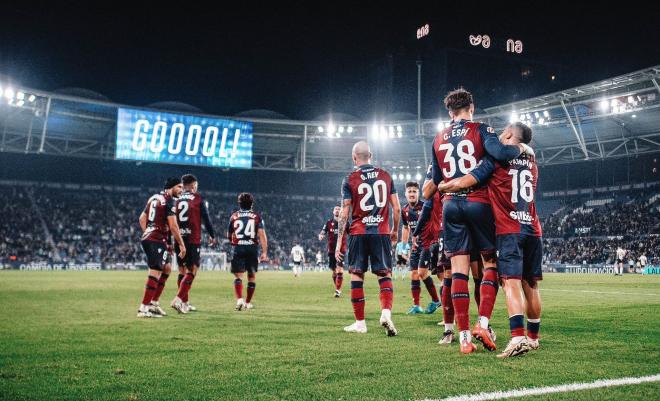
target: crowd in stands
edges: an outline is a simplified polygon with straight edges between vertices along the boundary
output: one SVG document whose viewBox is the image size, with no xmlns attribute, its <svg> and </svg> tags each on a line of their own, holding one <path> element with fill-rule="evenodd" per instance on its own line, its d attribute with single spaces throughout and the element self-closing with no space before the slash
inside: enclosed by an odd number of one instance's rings
<svg viewBox="0 0 660 401">
<path fill-rule="evenodd" d="M 128 192 L 41 187 L 18 187 L 8 188 L 3 186 L 11 201 L 2 204 L 0 211 L 6 217 L 0 228 L 0 261 L 16 259 L 26 263 L 34 262 L 77 263 L 117 263 L 138 264 L 144 262 L 144 254 L 140 244 L 141 231 L 137 220 L 151 193 L 147 189 Z M 274 265 L 287 264 L 293 244 L 299 244 L 305 248 L 307 259 L 311 261 L 320 249 L 325 256 L 325 243 L 318 240 L 318 235 L 324 222 L 331 216 L 335 201 L 280 196 L 256 194 L 254 209 L 260 213 L 264 221 L 269 244 L 269 255 Z M 230 215 L 238 208 L 236 195 L 203 194 L 208 203 L 212 222 L 219 238 L 219 243 L 214 250 L 228 252 L 232 249 L 225 235 Z M 204 244 L 208 240 L 204 231 Z"/>
<path fill-rule="evenodd" d="M 140 245 L 140 232 L 138 217 L 152 191 L 145 189 L 123 190 L 104 188 L 85 189 L 34 185 L 30 186 L 1 186 L 8 200 L 0 205 L 3 221 L 0 225 L 0 262 L 16 260 L 26 263 L 34 262 L 119 263 L 139 264 L 144 262 L 144 254 Z M 620 247 L 628 251 L 627 258 L 636 261 L 644 253 L 651 263 L 660 264 L 660 197 L 647 193 L 638 193 L 585 207 L 585 199 L 563 202 L 558 210 L 543 219 L 545 255 L 545 263 L 592 264 L 614 263 L 616 249 Z M 338 204 L 338 200 L 312 197 L 255 194 L 255 210 L 262 214 L 269 241 L 269 255 L 274 265 L 288 265 L 290 249 L 295 243 L 303 246 L 308 261 L 313 262 L 318 251 L 326 258 L 326 243 L 318 240 L 318 234 L 324 222 L 331 217 L 332 207 Z M 229 252 L 231 247 L 224 236 L 231 213 L 237 208 L 236 195 L 207 192 L 202 193 L 208 202 L 212 221 L 221 241 L 215 250 Z"/>
</svg>

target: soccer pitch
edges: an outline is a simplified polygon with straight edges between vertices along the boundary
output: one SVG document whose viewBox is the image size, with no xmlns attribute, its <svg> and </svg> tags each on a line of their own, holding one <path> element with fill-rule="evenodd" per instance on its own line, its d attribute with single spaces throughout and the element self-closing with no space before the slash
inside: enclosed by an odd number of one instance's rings
<svg viewBox="0 0 660 401">
<path fill-rule="evenodd" d="M 334 299 L 330 273 L 305 273 L 296 280 L 290 272 L 259 272 L 253 311 L 234 312 L 232 276 L 227 273 L 200 272 L 191 292 L 191 301 L 200 311 L 181 316 L 167 306 L 169 316 L 161 319 L 139 319 L 135 318 L 147 272 L 0 272 L 0 400 L 349 400 L 405 400 L 438 399 L 458 395 L 660 374 L 660 277 L 548 274 L 541 283 L 544 306 L 541 329 L 541 349 L 518 358 L 501 361 L 480 346 L 477 354 L 460 356 L 456 342 L 448 347 L 439 345 L 441 310 L 432 315 L 405 316 L 410 304 L 409 281 L 396 280 L 393 319 L 401 334 L 389 339 L 378 324 L 379 306 L 376 276 L 367 275 L 365 289 L 367 300 L 366 315 L 369 332 L 365 335 L 343 333 L 342 327 L 353 322 L 349 280 L 345 281 L 343 298 Z M 660 382 L 520 398 L 562 400 L 640 400 L 659 399 Z M 498 335 L 498 350 L 504 348 L 509 338 L 504 298 L 501 290 L 491 323 Z M 174 294 L 177 276 L 173 274 L 160 301 L 168 305 Z M 476 308 L 473 300 L 470 307 L 474 322 Z M 429 300 L 423 288 L 423 304 Z"/>
</svg>

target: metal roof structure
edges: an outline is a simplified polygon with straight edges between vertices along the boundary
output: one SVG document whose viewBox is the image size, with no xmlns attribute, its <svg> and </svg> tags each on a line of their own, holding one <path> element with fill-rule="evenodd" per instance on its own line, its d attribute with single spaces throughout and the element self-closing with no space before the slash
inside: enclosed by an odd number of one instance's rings
<svg viewBox="0 0 660 401">
<path fill-rule="evenodd" d="M 533 145 L 540 165 L 570 163 L 584 160 L 607 159 L 660 152 L 660 65 L 617 77 L 517 102 L 489 108 L 475 116 L 475 120 L 487 122 L 499 131 L 511 121 L 521 120 L 531 124 L 534 131 Z M 430 157 L 430 144 L 439 129 L 448 123 L 448 118 L 423 120 L 391 118 L 379 121 L 300 121 L 283 118 L 255 118 L 251 112 L 238 116 L 204 116 L 248 121 L 253 123 L 253 168 L 295 171 L 345 171 L 350 164 L 350 149 L 355 140 L 366 139 L 372 144 L 375 162 L 385 167 L 410 171 L 423 170 Z M 119 107 L 140 108 L 106 101 L 74 96 L 67 94 L 26 89 L 13 89 L 10 94 L 0 81 L 0 136 L 0 152 L 30 153 L 106 159 L 114 159 L 117 112 Z M 185 112 L 192 115 L 204 115 L 194 112 Z"/>
</svg>

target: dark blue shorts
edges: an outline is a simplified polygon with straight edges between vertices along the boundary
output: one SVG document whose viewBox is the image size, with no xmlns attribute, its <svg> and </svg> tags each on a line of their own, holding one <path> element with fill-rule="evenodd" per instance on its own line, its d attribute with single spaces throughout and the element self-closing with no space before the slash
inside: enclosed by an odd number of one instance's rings
<svg viewBox="0 0 660 401">
<path fill-rule="evenodd" d="M 386 234 L 366 234 L 362 235 L 350 235 L 348 242 L 348 264 L 350 273 L 366 273 L 370 268 L 373 273 L 387 273 L 391 272 L 392 264 L 392 248 L 390 236 Z"/>
<path fill-rule="evenodd" d="M 419 244 L 418 245 L 415 250 L 411 250 L 410 256 L 409 259 L 409 269 L 410 271 L 417 270 L 419 265 L 422 248 Z"/>
<path fill-rule="evenodd" d="M 438 242 L 432 245 L 430 249 L 431 253 L 431 273 L 435 275 L 439 274 L 447 270 L 451 270 L 451 263 L 449 259 L 446 255 L 444 251 L 444 241 L 442 237 L 441 237 Z"/>
<path fill-rule="evenodd" d="M 147 264 L 149 269 L 157 270 L 162 271 L 163 267 L 166 263 L 169 253 L 167 250 L 167 245 L 164 243 L 145 240 L 140 243 L 147 257 Z"/>
<path fill-rule="evenodd" d="M 433 255 L 434 249 L 432 248 L 436 247 L 437 249 L 437 242 L 436 244 L 432 244 L 429 248 L 422 248 L 418 267 L 420 268 L 431 269 L 433 268 L 432 261 L 434 260 Z"/>
<path fill-rule="evenodd" d="M 258 270 L 258 251 L 257 246 L 245 246 L 237 245 L 239 246 L 234 246 L 231 264 L 231 273 L 244 273 L 255 274 Z"/>
<path fill-rule="evenodd" d="M 542 280 L 542 259 L 543 249 L 541 237 L 531 236 L 520 234 L 497 235 L 498 258 L 497 262 L 498 272 L 501 278 L 523 279 L 532 284 L 538 280 Z"/>
<path fill-rule="evenodd" d="M 445 251 L 448 257 L 459 255 L 469 255 L 474 247 L 487 258 L 494 257 L 495 253 L 495 229 L 493 212 L 490 204 L 464 200 L 451 199 L 444 202 L 443 207 L 443 218 L 444 240 Z"/>
</svg>

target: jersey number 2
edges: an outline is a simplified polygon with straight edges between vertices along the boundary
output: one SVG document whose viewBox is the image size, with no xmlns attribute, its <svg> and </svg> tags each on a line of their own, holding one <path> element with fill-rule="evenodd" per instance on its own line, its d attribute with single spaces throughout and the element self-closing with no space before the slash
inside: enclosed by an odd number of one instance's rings
<svg viewBox="0 0 660 401">
<path fill-rule="evenodd" d="M 180 211 L 179 214 L 179 221 L 184 222 L 186 222 L 188 219 L 187 213 L 189 209 L 189 205 L 188 202 L 184 201 L 183 202 L 179 202 L 178 207 Z"/>
</svg>

